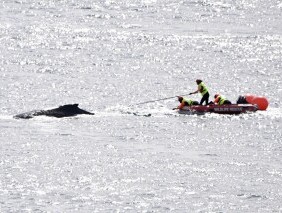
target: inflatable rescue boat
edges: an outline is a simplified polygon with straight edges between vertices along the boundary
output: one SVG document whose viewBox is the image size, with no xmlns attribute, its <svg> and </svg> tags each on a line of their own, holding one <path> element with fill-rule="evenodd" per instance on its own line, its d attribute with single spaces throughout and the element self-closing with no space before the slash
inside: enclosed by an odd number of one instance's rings
<svg viewBox="0 0 282 213">
<path fill-rule="evenodd" d="M 179 109 L 179 113 L 182 114 L 201 114 L 208 113 L 229 114 L 237 114 L 255 112 L 258 110 L 266 110 L 268 106 L 269 103 L 266 97 L 247 94 L 245 95 L 241 95 L 239 96 L 236 104 L 217 105 L 213 104 L 209 105 L 199 105 L 185 106 L 181 109 Z"/>
<path fill-rule="evenodd" d="M 180 114 L 200 114 L 209 113 L 228 114 L 238 114 L 252 112 L 256 112 L 258 109 L 256 105 L 248 104 L 231 104 L 227 105 L 202 105 L 186 106 L 184 107 L 180 110 L 179 111 Z"/>
</svg>

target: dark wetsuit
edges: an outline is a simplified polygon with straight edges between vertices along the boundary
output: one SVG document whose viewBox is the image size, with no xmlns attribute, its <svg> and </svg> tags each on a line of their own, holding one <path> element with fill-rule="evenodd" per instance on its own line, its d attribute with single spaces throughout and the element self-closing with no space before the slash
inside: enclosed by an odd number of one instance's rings
<svg viewBox="0 0 282 213">
<path fill-rule="evenodd" d="M 201 102 L 200 100 L 200 105 L 201 105 L 205 102 L 207 106 L 209 102 L 209 92 L 208 92 L 206 93 L 202 96 Z"/>
</svg>

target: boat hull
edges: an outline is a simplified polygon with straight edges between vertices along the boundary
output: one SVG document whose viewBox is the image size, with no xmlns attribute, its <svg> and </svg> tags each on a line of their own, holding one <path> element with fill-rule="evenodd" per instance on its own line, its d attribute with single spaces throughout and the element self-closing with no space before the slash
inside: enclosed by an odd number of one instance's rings
<svg viewBox="0 0 282 213">
<path fill-rule="evenodd" d="M 232 104 L 228 105 L 206 105 L 208 106 L 201 105 L 189 106 L 185 106 L 183 109 L 179 110 L 179 113 L 184 114 L 203 114 L 208 113 L 227 114 L 238 114 L 251 112 L 255 112 L 257 111 L 257 107 L 256 105 L 248 104 Z"/>
</svg>

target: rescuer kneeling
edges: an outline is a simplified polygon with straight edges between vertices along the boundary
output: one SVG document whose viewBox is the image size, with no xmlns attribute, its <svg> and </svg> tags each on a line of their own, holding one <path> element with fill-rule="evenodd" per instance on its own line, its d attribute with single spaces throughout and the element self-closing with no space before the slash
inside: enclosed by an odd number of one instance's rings
<svg viewBox="0 0 282 213">
<path fill-rule="evenodd" d="M 194 101 L 190 99 L 185 98 L 180 96 L 178 96 L 178 100 L 180 103 L 180 104 L 177 108 L 173 108 L 173 110 L 177 109 L 181 109 L 185 106 L 199 105 L 199 102 L 198 101 Z"/>
<path fill-rule="evenodd" d="M 233 104 L 223 96 L 218 94 L 217 94 L 213 97 L 215 98 L 214 103 L 214 104 L 221 105 Z"/>
</svg>

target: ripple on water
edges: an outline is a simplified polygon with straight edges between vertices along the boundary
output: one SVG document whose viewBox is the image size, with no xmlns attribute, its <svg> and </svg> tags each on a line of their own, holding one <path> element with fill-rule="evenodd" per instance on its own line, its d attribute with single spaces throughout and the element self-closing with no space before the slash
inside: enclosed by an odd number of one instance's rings
<svg viewBox="0 0 282 213">
<path fill-rule="evenodd" d="M 281 33 L 280 20 L 281 8 L 277 2 L 224 1 L 218 2 L 196 1 L 99 1 L 81 0 L 76 2 L 40 0 L 36 2 L 24 1 L 2 1 L 0 31 L 1 98 L 0 107 L 0 158 L 1 174 L 0 195 L 2 211 L 51 211 L 66 212 L 71 211 L 102 212 L 117 211 L 146 212 L 150 211 L 205 212 L 276 212 L 281 210 L 281 114 Z M 195 91 L 197 86 L 194 81 L 201 77 L 209 88 L 210 94 L 221 93 L 234 102 L 239 95 L 251 92 L 268 97 L 270 104 L 268 110 L 238 116 L 210 114 L 200 115 L 181 115 L 171 109 L 178 105 L 176 98 L 163 99 Z M 80 103 L 84 108 L 95 112 L 95 116 L 80 116 L 63 119 L 40 117 L 28 120 L 13 119 L 12 115 L 36 109 L 44 109 L 69 103 Z M 200 96 L 192 94 L 191 99 L 200 100 Z"/>
</svg>

